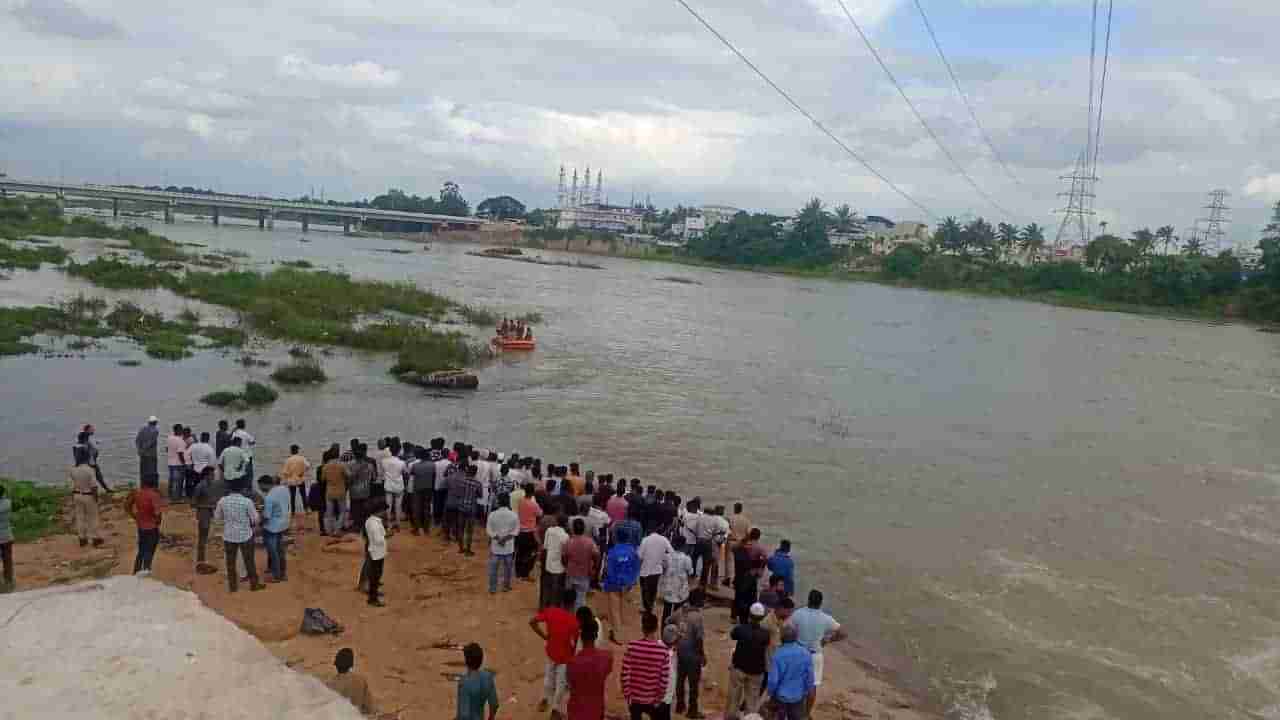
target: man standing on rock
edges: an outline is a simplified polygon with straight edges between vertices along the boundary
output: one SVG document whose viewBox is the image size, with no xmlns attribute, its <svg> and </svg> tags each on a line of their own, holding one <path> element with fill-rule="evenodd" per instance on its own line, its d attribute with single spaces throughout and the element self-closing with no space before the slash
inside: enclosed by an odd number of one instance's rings
<svg viewBox="0 0 1280 720">
<path fill-rule="evenodd" d="M 158 418 L 153 415 L 148 418 L 147 424 L 143 426 L 137 434 L 135 441 L 140 467 L 140 483 L 153 475 L 158 478 Z"/>
<path fill-rule="evenodd" d="M 99 519 L 96 477 L 92 469 L 87 463 L 87 451 L 76 452 L 75 464 L 69 472 L 69 479 L 72 486 L 75 524 L 81 548 L 87 546 L 91 540 L 95 548 L 104 544 L 98 529 Z"/>
<path fill-rule="evenodd" d="M 251 591 L 259 591 L 265 587 L 259 580 L 256 568 L 253 543 L 253 533 L 259 522 L 259 515 L 252 501 L 242 493 L 243 482 L 230 486 L 233 491 L 216 502 L 213 519 L 223 523 L 223 537 L 225 552 L 225 569 L 230 593 L 237 592 L 239 579 L 236 564 L 237 555 L 242 556 L 251 585 Z"/>
</svg>

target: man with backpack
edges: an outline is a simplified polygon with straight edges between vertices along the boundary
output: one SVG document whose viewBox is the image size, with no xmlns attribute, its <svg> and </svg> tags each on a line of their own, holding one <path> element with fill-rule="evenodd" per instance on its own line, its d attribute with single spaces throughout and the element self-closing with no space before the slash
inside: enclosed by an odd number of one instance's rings
<svg viewBox="0 0 1280 720">
<path fill-rule="evenodd" d="M 616 633 L 623 630 L 626 616 L 623 612 L 623 598 L 631 592 L 639 578 L 641 563 L 636 545 L 626 541 L 630 538 L 630 533 L 623 533 L 621 537 L 615 536 L 615 544 L 609 549 L 605 559 L 604 578 L 602 584 L 602 588 L 607 597 L 609 616 L 609 640 L 615 644 L 620 644 Z"/>
</svg>

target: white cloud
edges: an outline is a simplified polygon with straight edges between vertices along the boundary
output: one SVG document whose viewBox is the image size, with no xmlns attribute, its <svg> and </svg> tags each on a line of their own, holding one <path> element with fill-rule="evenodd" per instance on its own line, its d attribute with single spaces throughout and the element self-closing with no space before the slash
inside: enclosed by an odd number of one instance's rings
<svg viewBox="0 0 1280 720">
<path fill-rule="evenodd" d="M 277 68 L 279 75 L 285 78 L 305 79 L 344 88 L 363 88 L 382 89 L 398 86 L 401 80 L 401 74 L 398 70 L 385 68 L 378 63 L 364 60 L 344 65 L 315 63 L 299 55 L 289 54 L 280 58 Z"/>
<path fill-rule="evenodd" d="M 1280 198 L 1280 173 L 1274 173 L 1263 176 L 1251 178 L 1246 184 L 1244 190 L 1244 195 L 1249 196 L 1262 196 L 1268 198 Z"/>
</svg>

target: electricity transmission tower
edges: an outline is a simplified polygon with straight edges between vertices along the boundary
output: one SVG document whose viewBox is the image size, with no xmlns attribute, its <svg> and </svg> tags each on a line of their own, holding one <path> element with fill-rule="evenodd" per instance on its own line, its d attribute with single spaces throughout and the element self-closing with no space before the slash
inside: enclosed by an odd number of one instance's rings
<svg viewBox="0 0 1280 720">
<path fill-rule="evenodd" d="M 1225 203 L 1225 199 L 1231 193 L 1222 189 L 1215 189 L 1209 193 L 1210 203 L 1203 208 L 1209 211 L 1208 217 L 1199 219 L 1198 223 L 1204 223 L 1203 240 L 1204 252 L 1209 255 L 1217 255 L 1223 248 L 1223 239 L 1225 235 L 1224 225 L 1231 222 L 1227 215 L 1230 209 Z"/>
<path fill-rule="evenodd" d="M 1056 212 L 1063 216 L 1054 244 L 1055 251 L 1060 250 L 1072 244 L 1087 245 L 1091 240 L 1094 213 L 1093 206 L 1094 193 L 1093 184 L 1097 180 L 1090 168 L 1089 153 L 1083 152 L 1078 160 L 1073 172 L 1059 179 L 1070 181 L 1069 190 L 1058 195 L 1067 198 L 1066 206 Z"/>
</svg>

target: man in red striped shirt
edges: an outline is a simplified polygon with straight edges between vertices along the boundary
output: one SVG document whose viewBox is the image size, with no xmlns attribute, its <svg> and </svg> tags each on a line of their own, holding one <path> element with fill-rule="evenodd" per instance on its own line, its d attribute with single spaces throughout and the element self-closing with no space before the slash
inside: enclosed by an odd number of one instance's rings
<svg viewBox="0 0 1280 720">
<path fill-rule="evenodd" d="M 645 612 L 642 619 L 643 638 L 629 643 L 622 660 L 621 681 L 623 695 L 629 707 L 631 720 L 639 720 L 646 715 L 652 720 L 670 720 L 670 706 L 664 702 L 667 689 L 670 669 L 670 650 L 654 637 L 659 629 L 659 620 L 653 613 Z"/>
</svg>

